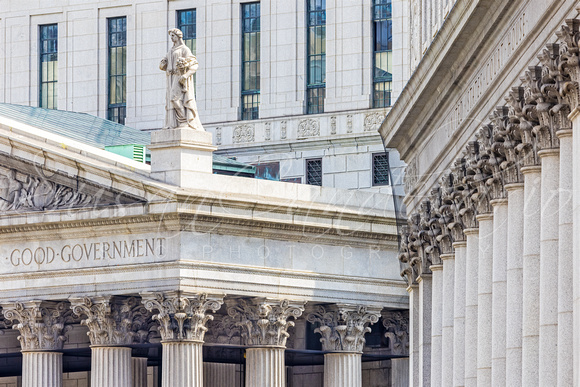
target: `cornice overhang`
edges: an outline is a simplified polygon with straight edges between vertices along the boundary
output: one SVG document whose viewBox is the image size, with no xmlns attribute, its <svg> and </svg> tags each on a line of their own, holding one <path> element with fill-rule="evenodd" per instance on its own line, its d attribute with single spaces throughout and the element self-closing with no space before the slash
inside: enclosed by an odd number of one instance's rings
<svg viewBox="0 0 580 387">
<path fill-rule="evenodd" d="M 497 32 L 497 26 L 513 7 L 517 6 L 517 2 L 506 0 L 458 0 L 454 6 L 389 113 L 379 128 L 379 132 L 386 147 L 398 149 L 402 160 L 406 160 L 410 152 L 421 145 L 426 137 L 430 135 L 425 129 L 441 111 L 440 106 L 446 102 L 461 84 L 463 76 L 478 55 L 480 45 Z"/>
</svg>

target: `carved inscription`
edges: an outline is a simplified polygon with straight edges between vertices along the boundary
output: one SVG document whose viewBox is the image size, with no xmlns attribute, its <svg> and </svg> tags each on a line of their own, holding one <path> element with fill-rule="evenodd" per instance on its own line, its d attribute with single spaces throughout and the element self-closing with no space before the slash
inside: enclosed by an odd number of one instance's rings
<svg viewBox="0 0 580 387">
<path fill-rule="evenodd" d="M 166 238 L 144 238 L 142 239 L 134 239 L 111 241 L 74 243 L 70 243 L 60 247 L 49 246 L 27 247 L 16 248 L 11 250 L 3 259 L 6 263 L 15 267 L 30 266 L 40 265 L 45 266 L 60 262 L 69 263 L 85 261 L 124 260 L 145 257 L 160 257 L 165 255 L 167 246 Z"/>
</svg>

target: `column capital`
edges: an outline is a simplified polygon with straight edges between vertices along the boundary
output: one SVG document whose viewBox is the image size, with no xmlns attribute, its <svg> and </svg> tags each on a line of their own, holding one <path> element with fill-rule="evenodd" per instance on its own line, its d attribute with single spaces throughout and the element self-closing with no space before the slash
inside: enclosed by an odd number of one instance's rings
<svg viewBox="0 0 580 387">
<path fill-rule="evenodd" d="M 391 354 L 396 355 L 409 355 L 409 316 L 408 311 L 389 311 L 391 310 L 381 312 L 382 319 L 382 323 L 386 330 L 385 337 L 389 339 Z"/>
<path fill-rule="evenodd" d="M 242 327 L 241 337 L 244 344 L 259 347 L 285 347 L 288 336 L 288 328 L 293 327 L 295 322 L 289 321 L 290 316 L 296 319 L 301 316 L 304 310 L 305 301 L 295 301 L 260 298 L 255 298 L 250 300 L 240 299 L 228 308 L 228 315 L 236 320 L 236 325 Z"/>
<path fill-rule="evenodd" d="M 322 350 L 332 352 L 345 352 L 362 353 L 365 342 L 364 335 L 372 330 L 369 326 L 379 321 L 381 308 L 377 307 L 359 306 L 340 304 L 336 304 L 325 307 L 321 305 L 317 306 L 314 312 L 310 313 L 307 318 L 308 322 L 319 325 L 314 331 L 321 334 Z"/>
<path fill-rule="evenodd" d="M 159 331 L 164 342 L 179 341 L 188 341 L 203 342 L 205 334 L 207 330 L 207 322 L 213 319 L 213 315 L 206 313 L 210 310 L 214 313 L 222 307 L 224 295 L 212 295 L 203 293 L 193 294 L 176 291 L 162 293 L 158 292 L 145 292 L 141 293 L 142 301 L 146 309 L 151 312 L 157 309 L 158 313 L 153 315 L 153 320 L 157 320 L 159 324 Z"/>
<path fill-rule="evenodd" d="M 19 322 L 11 327 L 20 331 L 18 338 L 21 344 L 22 351 L 61 351 L 66 340 L 65 333 L 71 327 L 65 322 L 72 323 L 70 310 L 64 302 L 26 301 L 28 302 L 18 302 L 7 304 L 2 304 L 2 309 L 6 320 Z"/>
<path fill-rule="evenodd" d="M 143 308 L 135 297 L 121 298 L 123 297 L 101 296 L 77 298 L 69 298 L 74 315 L 88 317 L 80 322 L 82 325 L 86 325 L 89 329 L 88 335 L 92 346 L 126 346 L 138 341 L 140 337 L 149 333 L 143 328 L 147 328 L 147 321 L 149 317 L 145 308 Z"/>
<path fill-rule="evenodd" d="M 567 102 L 572 112 L 570 113 L 571 117 L 580 107 L 580 94 L 578 84 L 580 80 L 579 42 L 580 32 L 580 19 L 566 19 L 565 23 L 556 33 L 558 40 L 560 57 L 559 60 L 559 67 L 562 71 L 569 79 L 561 84 L 560 92 Z"/>
</svg>

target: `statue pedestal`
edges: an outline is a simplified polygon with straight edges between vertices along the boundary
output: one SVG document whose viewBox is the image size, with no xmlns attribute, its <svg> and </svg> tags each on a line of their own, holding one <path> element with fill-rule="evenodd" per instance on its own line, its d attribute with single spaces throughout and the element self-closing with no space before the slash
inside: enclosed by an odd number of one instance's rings
<svg viewBox="0 0 580 387">
<path fill-rule="evenodd" d="M 196 181 L 195 175 L 200 172 L 212 174 L 213 170 L 212 152 L 218 148 L 212 145 L 212 134 L 208 132 L 195 130 L 190 128 L 176 128 L 174 129 L 162 129 L 151 133 L 151 144 L 149 148 L 151 152 L 151 177 L 164 182 L 182 187 L 195 185 Z"/>
</svg>

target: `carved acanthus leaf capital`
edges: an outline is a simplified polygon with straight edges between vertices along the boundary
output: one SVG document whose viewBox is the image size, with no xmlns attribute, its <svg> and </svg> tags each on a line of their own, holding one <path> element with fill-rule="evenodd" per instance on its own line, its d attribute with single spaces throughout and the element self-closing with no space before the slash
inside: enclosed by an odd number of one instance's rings
<svg viewBox="0 0 580 387">
<path fill-rule="evenodd" d="M 560 93 L 572 110 L 579 107 L 580 101 L 580 92 L 579 88 L 580 76 L 579 48 L 580 34 L 580 19 L 567 19 L 565 24 L 555 33 L 558 37 L 560 61 L 559 62 L 559 70 L 569 78 L 560 84 Z"/>
<path fill-rule="evenodd" d="M 446 254 L 454 252 L 452 247 L 453 241 L 449 226 L 452 222 L 451 206 L 448 203 L 444 202 L 443 193 L 444 187 L 437 187 L 431 190 L 429 199 L 431 203 L 433 219 L 438 223 L 436 227 L 439 231 L 435 237 L 441 254 Z M 446 178 L 450 178 L 448 174 L 440 179 L 440 184 L 446 184 Z"/>
<path fill-rule="evenodd" d="M 208 330 L 207 323 L 214 318 L 208 311 L 215 312 L 220 309 L 223 302 L 223 295 L 194 294 L 190 294 L 179 292 L 151 293 L 141 293 L 142 301 L 146 309 L 151 312 L 158 311 L 151 317 L 159 323 L 158 329 L 163 341 L 190 341 L 203 342 L 205 334 Z"/>
<path fill-rule="evenodd" d="M 88 335 L 90 339 L 91 345 L 104 346 L 117 346 L 128 345 L 138 342 L 143 342 L 149 333 L 143 328 L 147 326 L 148 315 L 146 311 L 134 296 L 127 298 L 108 296 L 99 296 L 95 297 L 73 298 L 69 299 L 74 315 L 87 317 L 81 321 L 81 325 L 86 325 L 89 329 Z"/>
<path fill-rule="evenodd" d="M 16 329 L 21 333 L 18 337 L 23 351 L 61 351 L 66 340 L 65 333 L 70 327 L 67 323 L 71 323 L 70 314 L 70 310 L 63 302 L 59 303 L 36 301 L 29 301 L 2 305 L 2 309 L 6 320 L 16 323 L 11 328 Z"/>
<path fill-rule="evenodd" d="M 336 352 L 351 352 L 362 353 L 365 342 L 364 335 L 372 330 L 368 326 L 375 323 L 379 320 L 381 308 L 376 308 L 364 306 L 343 305 L 339 304 L 326 307 L 319 305 L 314 312 L 309 314 L 307 318 L 309 322 L 317 325 L 315 332 L 321 334 L 322 349 L 325 351 Z"/>
<path fill-rule="evenodd" d="M 289 320 L 290 316 L 296 319 L 301 316 L 304 310 L 304 302 L 300 301 L 276 300 L 259 298 L 248 300 L 240 299 L 233 305 L 228 308 L 228 315 L 232 317 L 236 322 L 237 326 L 241 327 L 241 334 L 243 345 L 260 346 L 285 347 L 289 336 L 288 329 L 294 326 L 294 322 Z"/>
<path fill-rule="evenodd" d="M 392 355 L 399 355 L 408 356 L 409 352 L 409 320 L 408 311 L 386 311 L 382 313 L 382 323 L 386 330 L 385 337 L 389 339 L 391 352 Z"/>
</svg>

